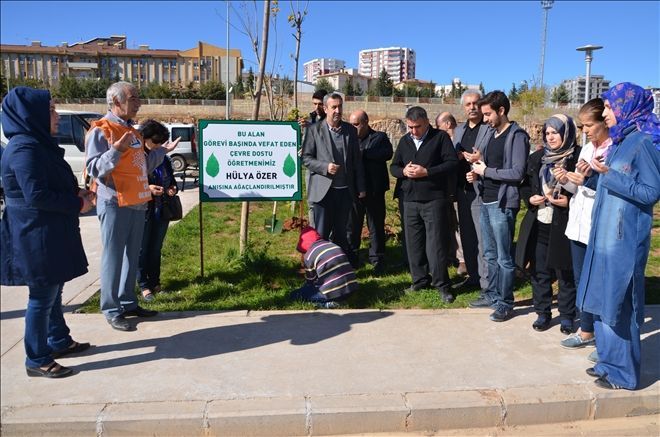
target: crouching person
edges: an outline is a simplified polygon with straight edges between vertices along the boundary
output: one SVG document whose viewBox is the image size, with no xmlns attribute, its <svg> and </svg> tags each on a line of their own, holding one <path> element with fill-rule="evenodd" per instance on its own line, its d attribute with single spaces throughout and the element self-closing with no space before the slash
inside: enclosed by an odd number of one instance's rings
<svg viewBox="0 0 660 437">
<path fill-rule="evenodd" d="M 346 255 L 339 246 L 329 241 L 322 239 L 315 229 L 310 227 L 304 227 L 297 246 L 298 251 L 304 254 L 306 285 L 290 294 L 291 300 L 302 300 L 311 302 L 320 308 L 339 308 L 338 300 L 342 300 L 357 289 L 358 285 L 355 273 Z"/>
</svg>

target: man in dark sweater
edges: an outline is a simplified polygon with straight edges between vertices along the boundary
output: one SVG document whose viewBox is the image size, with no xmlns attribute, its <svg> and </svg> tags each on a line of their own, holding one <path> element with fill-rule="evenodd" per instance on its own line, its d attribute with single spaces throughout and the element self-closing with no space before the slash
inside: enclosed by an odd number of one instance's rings
<svg viewBox="0 0 660 437">
<path fill-rule="evenodd" d="M 391 159 L 393 154 L 393 147 L 386 133 L 373 130 L 369 125 L 369 119 L 367 113 L 362 110 L 356 110 L 350 116 L 349 121 L 357 130 L 366 184 L 366 198 L 355 201 L 351 213 L 348 238 L 353 254 L 352 258 L 357 259 L 361 241 L 361 236 L 364 219 L 366 213 L 370 239 L 369 262 L 373 265 L 375 274 L 382 274 L 384 266 L 385 246 L 385 217 L 386 213 L 385 192 L 389 190 L 389 176 L 387 168 L 387 161 Z"/>
<path fill-rule="evenodd" d="M 406 122 L 409 133 L 401 138 L 390 167 L 391 174 L 401 180 L 401 191 L 404 197 L 404 221 L 407 249 L 413 285 L 406 291 L 415 291 L 430 287 L 436 288 L 444 302 L 451 303 L 455 298 L 450 292 L 451 286 L 447 269 L 447 251 L 450 233 L 449 210 L 450 196 L 458 161 L 452 142 L 447 133 L 431 127 L 425 110 L 420 107 L 411 107 L 406 114 Z"/>
<path fill-rule="evenodd" d="M 510 102 L 502 91 L 494 91 L 481 98 L 478 103 L 485 121 L 494 129 L 484 150 L 477 150 L 472 153 L 463 152 L 466 159 L 472 163 L 472 171 L 465 176 L 468 182 L 478 181 L 479 194 L 482 200 L 480 223 L 483 241 L 484 257 L 488 265 L 488 288 L 482 297 L 470 303 L 470 307 L 491 307 L 495 310 L 490 316 L 491 321 L 500 322 L 508 319 L 513 311 L 514 297 L 513 290 L 515 275 L 515 265 L 512 255 L 512 245 L 516 217 L 520 207 L 519 186 L 525 174 L 527 160 L 529 153 L 529 135 L 514 122 L 509 121 L 508 116 Z"/>
</svg>

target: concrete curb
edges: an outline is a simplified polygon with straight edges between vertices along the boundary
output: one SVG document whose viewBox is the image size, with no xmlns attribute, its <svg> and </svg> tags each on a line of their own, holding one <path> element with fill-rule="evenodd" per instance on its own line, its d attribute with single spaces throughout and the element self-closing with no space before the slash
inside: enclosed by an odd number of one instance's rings
<svg viewBox="0 0 660 437">
<path fill-rule="evenodd" d="M 213 436 L 236 435 L 249 436 L 322 435 L 390 432 L 437 432 L 442 430 L 526 425 L 660 414 L 660 382 L 638 391 L 607 391 L 585 385 L 523 387 L 501 390 L 475 390 L 448 392 L 429 392 L 236 399 L 95 404 L 32 405 L 27 407 L 7 407 L 2 410 L 2 436 L 40 435 L 49 436 L 101 435 L 164 436 Z"/>
</svg>

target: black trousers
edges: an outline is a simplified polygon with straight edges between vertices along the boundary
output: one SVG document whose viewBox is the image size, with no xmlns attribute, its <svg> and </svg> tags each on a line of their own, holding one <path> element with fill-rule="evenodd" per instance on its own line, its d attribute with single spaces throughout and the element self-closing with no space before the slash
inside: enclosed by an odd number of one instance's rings
<svg viewBox="0 0 660 437">
<path fill-rule="evenodd" d="M 406 244 L 405 227 L 405 203 L 400 195 L 397 199 L 398 203 L 400 219 L 401 227 L 401 240 L 403 260 L 403 265 L 407 265 L 409 264 L 407 248 Z"/>
<path fill-rule="evenodd" d="M 468 274 L 472 283 L 479 282 L 482 289 L 488 289 L 488 266 L 483 257 L 483 246 L 481 238 L 480 216 L 481 212 L 480 199 L 477 195 L 474 189 L 459 187 L 457 191 L 457 199 L 459 222 L 459 230 L 463 251 L 464 260 Z"/>
<path fill-rule="evenodd" d="M 319 202 L 310 204 L 312 214 L 317 231 L 323 239 L 331 241 L 338 245 L 349 258 L 351 253 L 347 237 L 347 229 L 352 201 L 351 195 L 349 189 L 338 189 L 330 188 L 324 198 Z"/>
<path fill-rule="evenodd" d="M 534 309 L 537 314 L 544 314 L 551 315 L 552 291 L 552 284 L 555 278 L 558 280 L 559 289 L 558 300 L 558 308 L 561 319 L 575 320 L 576 314 L 576 290 L 572 269 L 562 270 L 547 267 L 547 259 L 550 229 L 551 225 L 547 224 L 537 223 L 537 227 L 535 253 L 535 258 L 532 263 L 532 274 L 531 279 Z"/>
<path fill-rule="evenodd" d="M 361 243 L 361 236 L 365 215 L 366 215 L 370 238 L 369 259 L 370 263 L 374 265 L 383 261 L 385 253 L 385 215 L 386 211 L 385 202 L 385 193 L 378 193 L 368 194 L 366 198 L 355 201 L 351 210 L 350 221 L 348 228 L 348 239 L 354 256 L 357 260 L 358 253 Z"/>
<path fill-rule="evenodd" d="M 413 287 L 418 288 L 430 286 L 439 290 L 449 291 L 451 285 L 447 268 L 447 250 L 449 246 L 450 239 L 449 200 L 443 199 L 424 202 L 405 202 L 404 211 L 404 220 L 406 244 Z"/>
</svg>

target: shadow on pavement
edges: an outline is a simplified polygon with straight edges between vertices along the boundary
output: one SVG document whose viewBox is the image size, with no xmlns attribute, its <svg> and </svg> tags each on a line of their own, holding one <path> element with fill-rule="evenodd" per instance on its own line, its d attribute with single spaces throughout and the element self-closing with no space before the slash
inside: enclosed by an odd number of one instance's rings
<svg viewBox="0 0 660 437">
<path fill-rule="evenodd" d="M 323 312 L 269 315 L 263 317 L 257 322 L 208 328 L 184 332 L 175 335 L 90 348 L 88 355 L 145 348 L 155 348 L 152 352 L 86 363 L 74 367 L 77 371 L 88 371 L 130 365 L 157 360 L 182 358 L 192 360 L 259 347 L 288 340 L 293 345 L 305 345 L 317 343 L 350 331 L 352 325 L 372 322 L 392 315 L 392 312 L 370 311 L 356 313 L 338 314 Z"/>
</svg>

